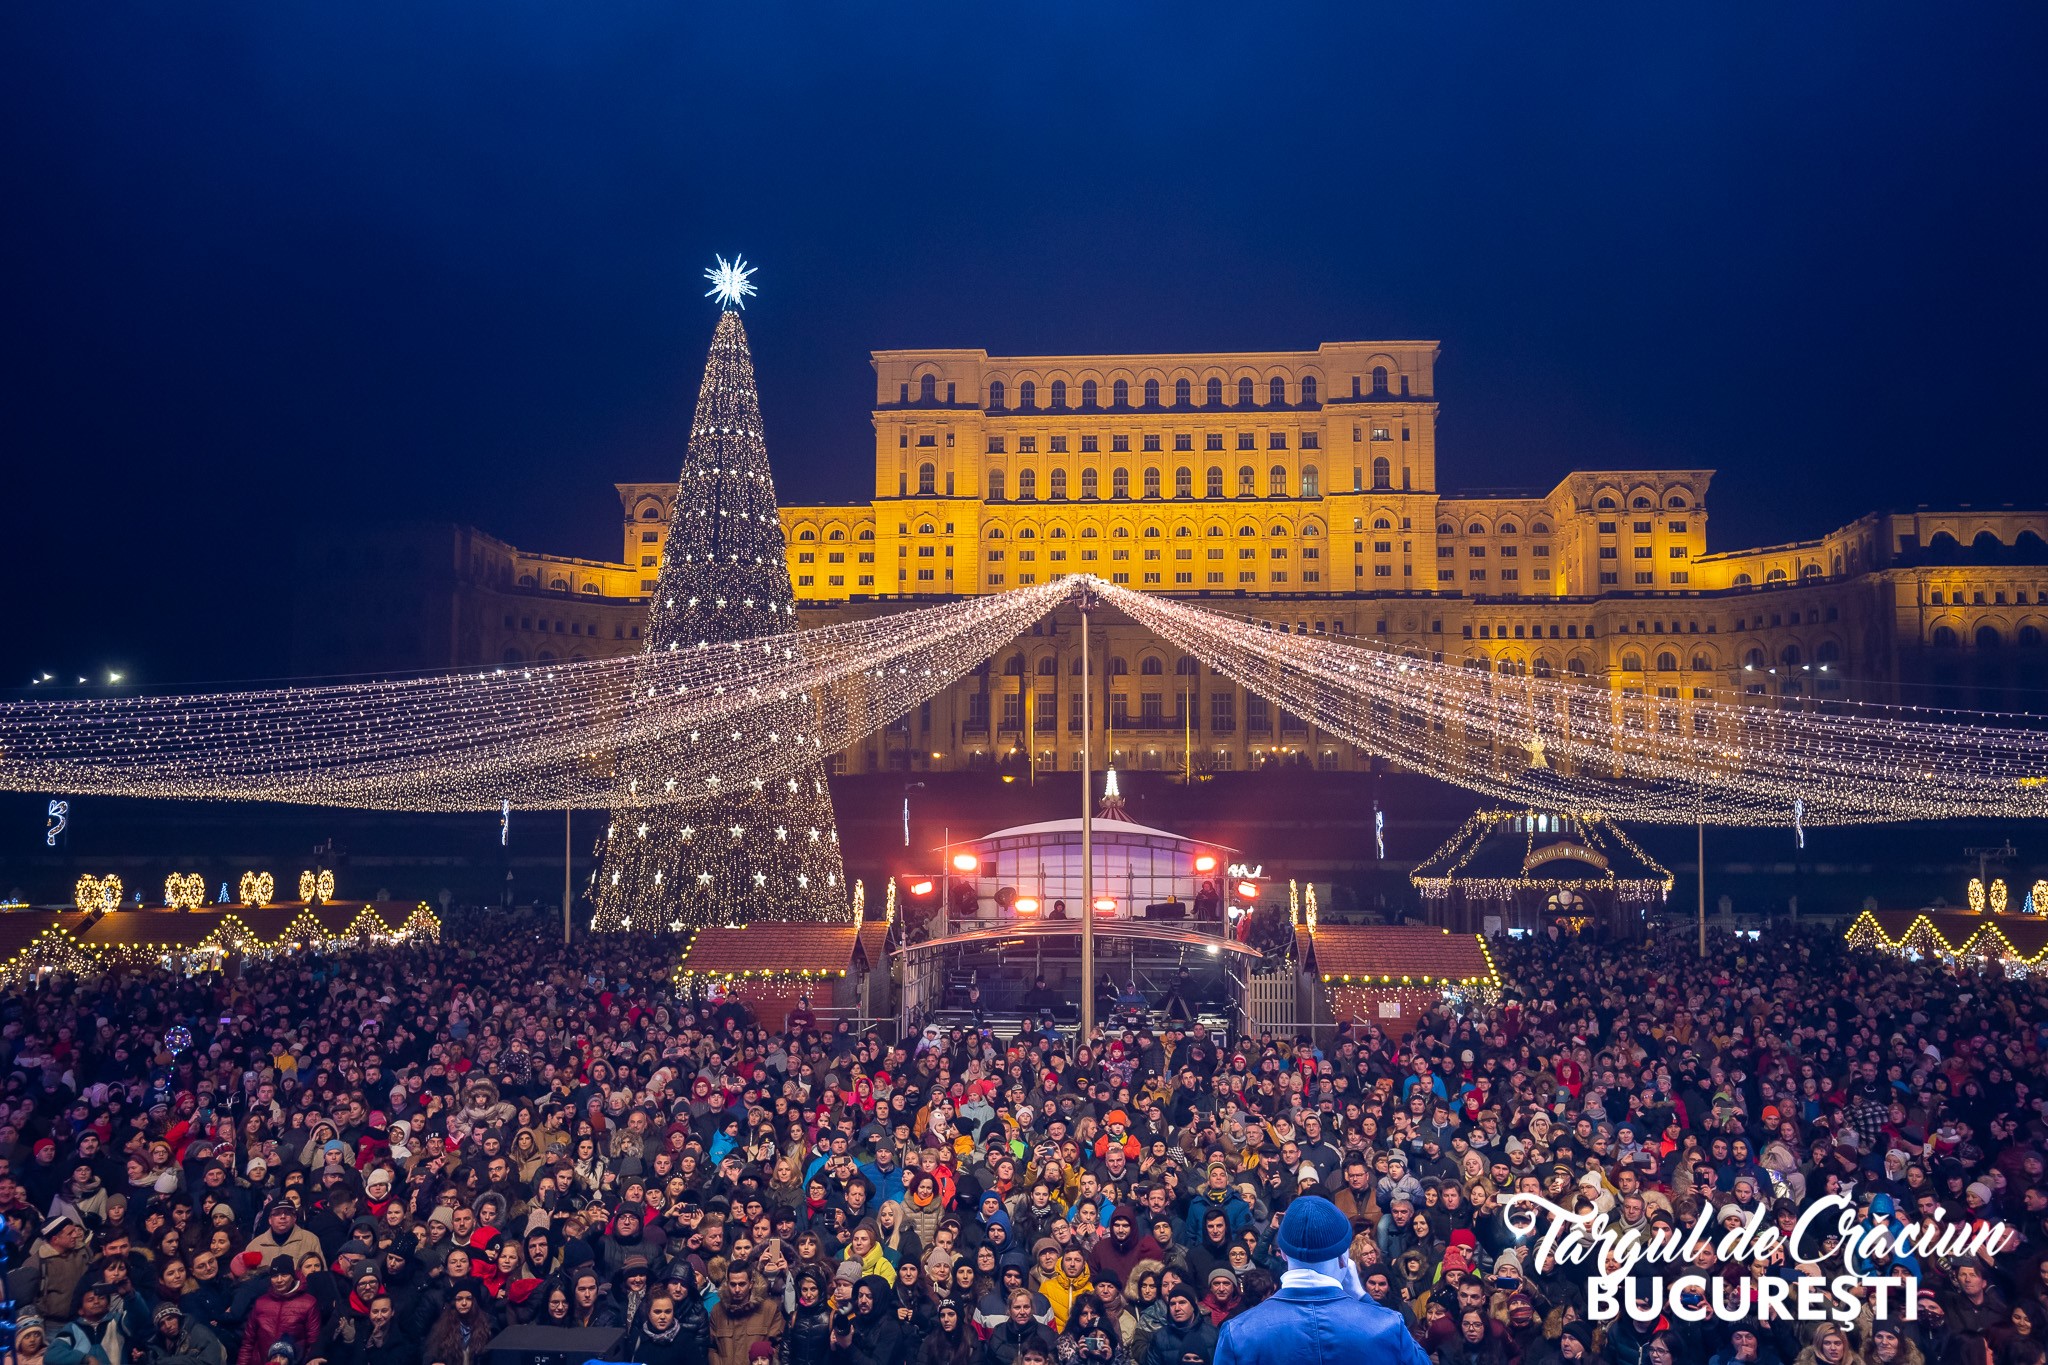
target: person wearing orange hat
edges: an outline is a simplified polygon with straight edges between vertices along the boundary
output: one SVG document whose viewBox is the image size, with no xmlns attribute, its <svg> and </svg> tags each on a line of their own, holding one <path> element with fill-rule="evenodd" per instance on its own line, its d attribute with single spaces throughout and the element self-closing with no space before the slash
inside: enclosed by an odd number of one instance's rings
<svg viewBox="0 0 2048 1365">
<path fill-rule="evenodd" d="M 1129 1131 L 1129 1116 L 1123 1109 L 1113 1109 L 1104 1117 L 1105 1131 L 1094 1143 L 1094 1155 L 1099 1159 L 1105 1157 L 1112 1145 L 1121 1147 L 1127 1159 L 1137 1160 L 1142 1152 L 1142 1145 Z"/>
</svg>

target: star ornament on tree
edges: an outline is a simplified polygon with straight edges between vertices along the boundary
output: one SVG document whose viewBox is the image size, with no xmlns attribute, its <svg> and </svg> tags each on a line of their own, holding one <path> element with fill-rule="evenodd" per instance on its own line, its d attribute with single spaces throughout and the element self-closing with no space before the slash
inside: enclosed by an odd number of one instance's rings
<svg viewBox="0 0 2048 1365">
<path fill-rule="evenodd" d="M 712 282 L 712 287 L 704 296 L 716 298 L 725 311 L 741 310 L 744 306 L 744 298 L 758 292 L 749 278 L 758 270 L 745 264 L 743 256 L 737 256 L 729 264 L 723 256 L 716 256 L 717 265 L 705 272 L 705 278 Z"/>
</svg>

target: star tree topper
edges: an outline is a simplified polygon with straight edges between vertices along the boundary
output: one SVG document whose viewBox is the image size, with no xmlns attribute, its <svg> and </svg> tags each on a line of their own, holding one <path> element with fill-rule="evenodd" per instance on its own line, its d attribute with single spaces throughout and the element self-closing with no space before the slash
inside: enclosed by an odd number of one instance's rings
<svg viewBox="0 0 2048 1365">
<path fill-rule="evenodd" d="M 730 263 L 721 255 L 716 257 L 717 265 L 705 272 L 705 277 L 712 282 L 712 288 L 706 292 L 706 297 L 716 297 L 725 311 L 743 310 L 745 297 L 754 295 L 757 291 L 750 278 L 758 268 L 746 265 L 743 256 L 737 255 Z"/>
</svg>

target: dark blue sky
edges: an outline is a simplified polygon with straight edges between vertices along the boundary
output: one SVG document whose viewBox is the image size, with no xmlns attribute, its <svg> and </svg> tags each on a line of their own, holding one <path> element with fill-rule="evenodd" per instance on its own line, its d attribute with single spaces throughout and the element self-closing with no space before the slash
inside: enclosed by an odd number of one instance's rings
<svg viewBox="0 0 2048 1365">
<path fill-rule="evenodd" d="M 1719 548 L 1815 533 L 1877 505 L 2040 499 L 2045 120 L 2039 75 L 2048 15 L 2039 5 L 1698 7 L 1089 5 L 1039 7 L 552 3 L 7 7 L 0 23 L 0 455 L 10 570 L 0 676 L 126 659 L 156 680 L 265 674 L 287 537 L 337 534 L 370 513 L 467 520 L 523 545 L 591 556 L 616 553 L 614 480 L 672 477 L 714 314 L 698 275 L 716 250 L 756 260 L 763 295 L 748 313 L 783 499 L 860 498 L 870 481 L 870 347 L 963 345 L 1030 352 L 1296 347 L 1373 336 L 1440 338 L 1444 486 L 1543 485 L 1575 466 L 1716 466 L 1710 538 Z"/>
</svg>

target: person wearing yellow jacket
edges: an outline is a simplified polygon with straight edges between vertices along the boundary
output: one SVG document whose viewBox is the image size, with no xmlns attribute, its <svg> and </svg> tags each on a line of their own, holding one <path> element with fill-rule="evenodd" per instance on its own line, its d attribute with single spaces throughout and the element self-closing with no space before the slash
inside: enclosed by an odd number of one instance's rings
<svg viewBox="0 0 2048 1365">
<path fill-rule="evenodd" d="M 1063 1332 L 1069 1316 L 1078 1300 L 1093 1295 L 1093 1284 L 1085 1256 L 1078 1245 L 1070 1245 L 1060 1258 L 1059 1269 L 1038 1287 L 1052 1307 L 1054 1330 Z"/>
</svg>

